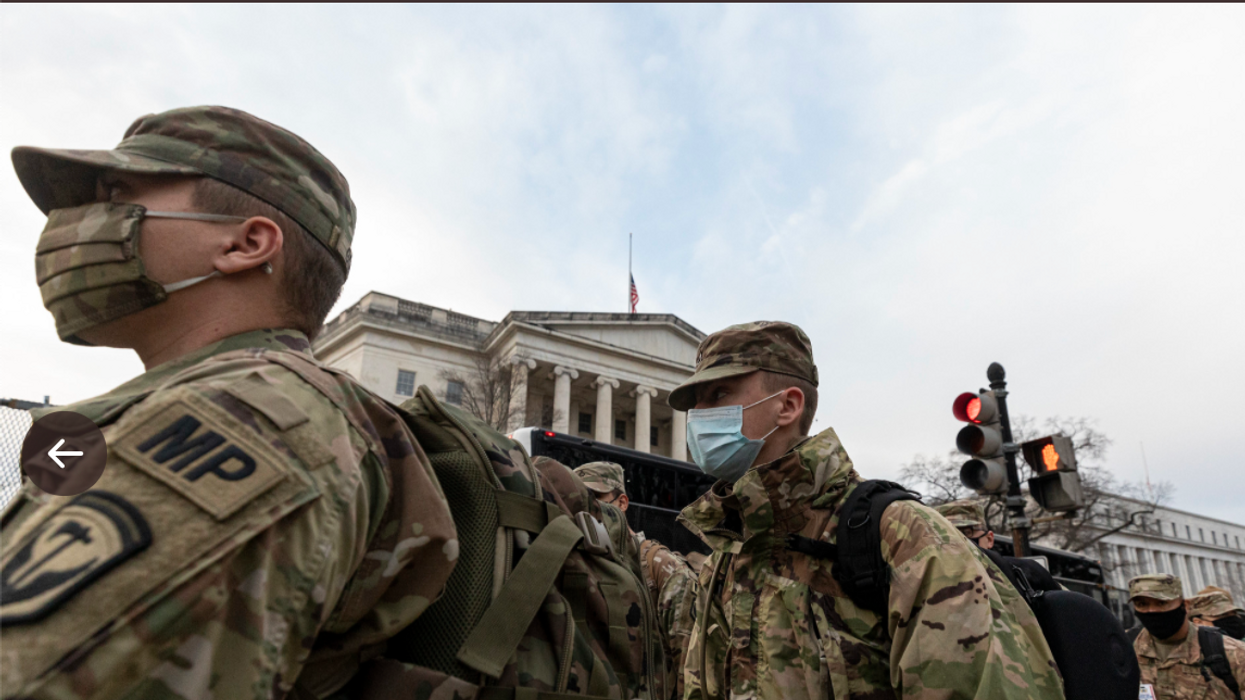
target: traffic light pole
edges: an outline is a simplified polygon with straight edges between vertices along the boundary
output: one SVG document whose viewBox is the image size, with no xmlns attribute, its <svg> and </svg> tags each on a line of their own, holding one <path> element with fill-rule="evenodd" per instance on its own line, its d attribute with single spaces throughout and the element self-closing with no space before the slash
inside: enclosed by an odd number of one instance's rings
<svg viewBox="0 0 1245 700">
<path fill-rule="evenodd" d="M 1020 490 L 1020 483 L 1016 458 L 1019 448 L 1013 439 L 1006 400 L 1007 394 L 1004 368 L 996 362 L 988 366 L 987 375 L 996 400 L 1000 416 L 1001 430 L 1008 477 L 1008 488 L 1006 501 L 1012 532 L 1014 556 L 1025 557 L 1030 555 L 1029 534 L 1031 524 L 1025 513 L 1025 502 Z"/>
</svg>

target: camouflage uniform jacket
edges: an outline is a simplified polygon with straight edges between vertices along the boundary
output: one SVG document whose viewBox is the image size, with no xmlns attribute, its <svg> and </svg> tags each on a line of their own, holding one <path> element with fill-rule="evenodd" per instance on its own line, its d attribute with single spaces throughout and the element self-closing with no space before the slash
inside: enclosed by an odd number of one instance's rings
<svg viewBox="0 0 1245 700">
<path fill-rule="evenodd" d="M 3 515 L 2 695 L 26 698 L 267 698 L 284 696 L 297 682 L 304 695 L 326 695 L 349 681 L 361 660 L 417 616 L 441 593 L 457 554 L 456 534 L 445 498 L 426 457 L 395 410 L 342 374 L 325 369 L 312 359 L 307 338 L 294 330 L 244 332 L 157 367 L 102 396 L 66 407 L 98 422 L 108 444 L 108 465 L 94 488 L 76 497 L 49 496 L 27 486 Z"/>
<path fill-rule="evenodd" d="M 675 683 L 676 689 L 672 697 L 682 697 L 684 689 L 682 668 L 693 625 L 695 603 L 699 586 L 697 577 L 688 564 L 676 553 L 651 538 L 640 542 L 639 556 L 645 584 L 654 603 L 666 648 L 666 655 Z"/>
<path fill-rule="evenodd" d="M 833 429 L 802 441 L 780 459 L 749 471 L 733 485 L 722 481 L 681 513 L 680 520 L 715 550 L 702 569 L 700 598 L 685 669 L 686 698 L 834 698 L 838 700 L 884 698 L 955 699 L 1063 698 L 1062 686 L 1051 652 L 1033 615 L 1021 597 L 972 545 L 932 509 L 912 501 L 896 502 L 887 509 L 881 523 L 882 554 L 893 570 L 887 616 L 858 607 L 844 595 L 831 574 L 832 563 L 787 550 L 784 542 L 790 533 L 833 542 L 839 509 L 846 495 L 861 481 Z"/>
<path fill-rule="evenodd" d="M 1157 700 L 1235 700 L 1235 696 L 1221 680 L 1212 674 L 1202 670 L 1202 651 L 1198 640 L 1197 627 L 1190 624 L 1188 633 L 1184 641 L 1171 650 L 1165 661 L 1159 661 L 1154 639 L 1144 628 L 1133 643 L 1141 669 L 1141 683 L 1152 685 Z M 1239 687 L 1245 689 L 1245 643 L 1224 635 L 1225 654 Z"/>
</svg>

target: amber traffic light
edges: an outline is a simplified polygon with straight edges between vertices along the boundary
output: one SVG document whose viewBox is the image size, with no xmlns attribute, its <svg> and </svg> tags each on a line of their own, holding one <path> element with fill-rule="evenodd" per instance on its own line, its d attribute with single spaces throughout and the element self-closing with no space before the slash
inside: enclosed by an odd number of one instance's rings
<svg viewBox="0 0 1245 700">
<path fill-rule="evenodd" d="M 1076 510 L 1082 506 L 1084 500 L 1075 457 L 1074 447 L 1070 438 L 1062 435 L 1053 435 L 1026 442 L 1020 446 L 1025 459 L 1036 475 L 1028 481 L 1031 497 L 1045 510 L 1056 512 Z"/>
</svg>

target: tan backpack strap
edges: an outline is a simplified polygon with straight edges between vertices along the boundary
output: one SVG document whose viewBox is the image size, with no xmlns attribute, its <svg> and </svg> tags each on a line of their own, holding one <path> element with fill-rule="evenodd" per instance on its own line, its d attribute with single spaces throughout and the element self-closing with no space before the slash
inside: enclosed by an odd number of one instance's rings
<svg viewBox="0 0 1245 700">
<path fill-rule="evenodd" d="M 500 526 L 508 528 L 520 529 L 530 533 L 540 533 L 551 522 L 563 513 L 555 504 L 514 492 L 499 490 L 496 494 Z"/>
<path fill-rule="evenodd" d="M 498 678 L 518 647 L 545 600 L 571 551 L 584 537 L 584 532 L 569 516 L 560 516 L 548 524 L 527 550 L 503 585 L 501 590 L 460 649 L 456 658 L 462 663 L 490 677 Z"/>
</svg>

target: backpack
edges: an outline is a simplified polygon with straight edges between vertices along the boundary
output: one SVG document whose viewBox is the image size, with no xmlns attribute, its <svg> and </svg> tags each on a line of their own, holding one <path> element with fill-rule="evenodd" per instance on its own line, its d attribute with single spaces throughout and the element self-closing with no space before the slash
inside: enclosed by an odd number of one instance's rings
<svg viewBox="0 0 1245 700">
<path fill-rule="evenodd" d="M 625 557 L 626 522 L 620 510 L 589 498 L 570 508 L 546 475 L 551 472 L 564 483 L 583 485 L 567 468 L 555 462 L 538 471 L 521 447 L 466 412 L 441 403 L 422 385 L 414 398 L 403 405 L 406 420 L 428 458 L 448 499 L 458 533 L 458 560 L 442 595 L 413 623 L 390 639 L 386 649 L 361 669 L 347 695 L 374 698 L 456 697 L 486 700 L 584 698 L 663 698 L 667 687 L 664 653 L 652 604 L 636 569 Z"/>
<path fill-rule="evenodd" d="M 1237 700 L 1241 700 L 1240 688 L 1234 677 L 1226 655 L 1223 634 L 1218 629 L 1197 625 L 1197 631 L 1199 645 L 1202 653 L 1201 670 L 1204 679 L 1209 682 L 1212 673 L 1220 679 L 1235 696 Z"/>
<path fill-rule="evenodd" d="M 1013 567 L 1013 574 L 1021 583 L 1021 594 L 1033 610 L 1064 680 L 1066 700 L 1135 700 L 1140 680 L 1139 664 L 1121 625 L 1108 609 L 1090 597 L 1067 591 L 1034 591 L 1021 568 Z M 859 483 L 846 498 L 840 512 L 835 544 L 796 535 L 788 537 L 787 548 L 807 555 L 834 562 L 833 576 L 856 605 L 885 615 L 889 598 L 890 569 L 881 555 L 880 519 L 885 508 L 897 500 L 920 500 L 917 494 L 892 481 L 870 480 Z"/>
</svg>

